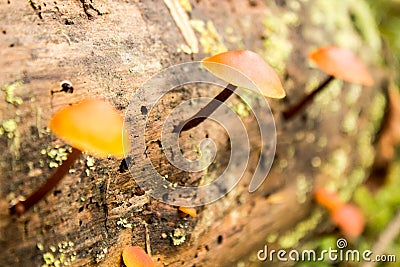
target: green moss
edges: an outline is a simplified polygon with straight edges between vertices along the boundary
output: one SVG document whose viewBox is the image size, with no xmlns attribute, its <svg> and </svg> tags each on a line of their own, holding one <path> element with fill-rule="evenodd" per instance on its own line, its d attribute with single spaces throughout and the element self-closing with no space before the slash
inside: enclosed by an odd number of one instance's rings
<svg viewBox="0 0 400 267">
<path fill-rule="evenodd" d="M 16 132 L 18 126 L 17 125 L 16 121 L 14 119 L 4 120 L 3 122 L 1 126 L 2 126 L 3 133 L 7 133 L 7 137 L 10 139 L 11 139 L 15 136 L 15 132 Z"/>
<path fill-rule="evenodd" d="M 358 152 L 360 159 L 360 165 L 366 169 L 368 169 L 372 164 L 374 160 L 375 155 L 375 151 L 372 142 L 372 133 L 368 132 L 369 131 L 364 131 L 360 136 L 358 139 L 357 143 L 358 147 Z"/>
<path fill-rule="evenodd" d="M 264 51 L 262 54 L 266 61 L 281 74 L 285 72 L 286 62 L 290 55 L 293 47 L 289 39 L 290 27 L 296 25 L 298 22 L 298 18 L 296 13 L 290 11 L 280 14 L 275 14 L 269 11 L 263 21 L 265 30 Z"/>
<path fill-rule="evenodd" d="M 358 123 L 359 111 L 356 109 L 350 109 L 346 114 L 341 124 L 341 130 L 348 135 L 352 136 L 356 134 L 357 134 L 358 127 Z"/>
<path fill-rule="evenodd" d="M 382 120 L 384 116 L 385 110 L 385 108 L 387 104 L 387 100 L 384 94 L 380 92 L 378 92 L 372 101 L 370 106 L 369 109 L 371 125 L 373 134 L 377 133 L 381 126 Z"/>
<path fill-rule="evenodd" d="M 44 263 L 41 267 L 49 267 L 68 266 L 72 264 L 76 259 L 76 253 L 74 249 L 74 243 L 70 241 L 63 241 L 61 242 L 60 242 L 56 245 L 49 245 L 49 248 L 50 252 L 46 252 L 42 254 L 42 256 Z M 41 243 L 38 243 L 37 246 L 40 251 L 43 251 L 44 247 Z"/>
<path fill-rule="evenodd" d="M 207 22 L 200 20 L 190 20 L 190 24 L 195 31 L 201 34 L 201 36 L 199 41 L 203 49 L 204 53 L 213 55 L 227 51 L 227 49 L 224 44 L 222 36 L 218 33 L 212 21 L 207 21 Z"/>
<path fill-rule="evenodd" d="M 63 161 L 67 159 L 68 154 L 71 152 L 71 148 L 69 146 L 61 147 L 57 145 L 54 147 L 50 147 L 49 145 L 46 149 L 41 149 L 40 153 L 43 155 L 47 154 L 47 163 L 50 168 L 57 168 Z"/>
<path fill-rule="evenodd" d="M 186 230 L 182 228 L 176 228 L 170 235 L 171 238 L 174 246 L 178 246 L 182 244 L 186 241 Z"/>
<path fill-rule="evenodd" d="M 312 185 L 310 181 L 308 181 L 304 175 L 298 175 L 296 180 L 297 182 L 297 187 L 296 194 L 298 203 L 300 203 L 301 204 L 306 202 L 307 198 L 307 194 L 311 191 L 312 187 Z"/>
<path fill-rule="evenodd" d="M 242 118 L 245 118 L 249 116 L 250 114 L 251 109 L 250 108 L 247 104 L 243 102 L 239 102 L 239 103 L 233 106 L 232 108 L 235 112 L 237 114 Z"/>
<path fill-rule="evenodd" d="M 348 153 L 343 149 L 338 149 L 334 151 L 333 151 L 329 158 L 327 163 L 323 164 L 322 168 L 325 174 L 326 174 L 335 179 L 342 179 L 340 178 L 344 176 L 344 173 L 348 165 Z M 336 183 L 336 181 L 332 180 L 333 183 Z"/>
<path fill-rule="evenodd" d="M 286 233 L 286 234 L 279 238 L 278 242 L 279 246 L 283 249 L 296 247 L 301 239 L 306 236 L 306 234 L 310 232 L 315 229 L 318 225 L 322 217 L 322 213 L 321 210 L 315 210 L 308 219 L 302 221 L 295 226 L 293 230 Z"/>
<path fill-rule="evenodd" d="M 5 99 L 7 103 L 18 105 L 22 104 L 23 101 L 21 97 L 15 96 L 15 89 L 16 89 L 23 84 L 23 81 L 16 81 L 16 82 L 9 84 L 4 85 L 2 88 L 3 91 L 5 91 L 6 99 Z"/>
</svg>

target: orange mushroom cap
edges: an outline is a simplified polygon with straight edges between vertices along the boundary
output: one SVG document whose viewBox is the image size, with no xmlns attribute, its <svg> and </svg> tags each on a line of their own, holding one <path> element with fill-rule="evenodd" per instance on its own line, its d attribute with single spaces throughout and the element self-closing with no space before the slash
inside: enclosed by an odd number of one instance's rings
<svg viewBox="0 0 400 267">
<path fill-rule="evenodd" d="M 124 263 L 127 267 L 153 267 L 154 263 L 150 256 L 140 247 L 136 246 L 128 246 L 123 249 L 122 255 Z"/>
<path fill-rule="evenodd" d="M 128 141 L 126 132 L 123 129 L 123 119 L 115 108 L 108 102 L 102 99 L 87 99 L 64 108 L 56 113 L 52 118 L 49 125 L 52 131 L 63 140 L 72 146 L 82 151 L 86 151 L 94 155 L 102 157 L 106 157 L 110 154 L 119 157 L 124 156 L 124 149 L 128 150 Z"/>
<path fill-rule="evenodd" d="M 203 59 L 202 63 L 204 67 L 216 76 L 230 84 L 260 93 L 266 97 L 277 98 L 282 98 L 286 96 L 286 94 L 283 88 L 280 80 L 276 73 L 264 60 L 260 55 L 248 50 L 236 50 L 222 53 Z M 239 71 L 242 75 L 238 75 Z"/>
<path fill-rule="evenodd" d="M 309 54 L 309 58 L 320 68 L 327 73 L 335 77 L 343 80 L 349 82 L 361 84 L 365 86 L 372 86 L 374 82 L 372 77 L 362 62 L 354 55 L 352 51 L 342 48 L 331 46 L 327 46 L 319 49 Z"/>
<path fill-rule="evenodd" d="M 365 223 L 364 217 L 361 211 L 358 207 L 353 204 L 346 204 L 338 209 L 332 212 L 332 219 L 339 227 L 344 235 L 348 238 L 353 239 L 359 236 L 363 232 Z"/>
<path fill-rule="evenodd" d="M 191 207 L 186 207 L 180 206 L 178 209 L 182 212 L 191 216 L 192 217 L 196 217 L 197 213 L 195 208 Z"/>
<path fill-rule="evenodd" d="M 331 211 L 334 211 L 344 205 L 343 203 L 336 192 L 330 191 L 328 189 L 324 188 L 317 188 L 314 193 L 314 197 L 317 203 L 325 207 Z"/>
</svg>

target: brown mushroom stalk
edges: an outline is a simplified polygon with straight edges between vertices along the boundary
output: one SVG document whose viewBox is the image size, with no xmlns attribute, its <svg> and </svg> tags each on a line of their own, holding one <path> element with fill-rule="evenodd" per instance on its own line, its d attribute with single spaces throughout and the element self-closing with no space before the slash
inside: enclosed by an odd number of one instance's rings
<svg viewBox="0 0 400 267">
<path fill-rule="evenodd" d="M 303 98 L 299 103 L 294 106 L 283 112 L 283 116 L 285 119 L 289 119 L 293 117 L 294 115 L 299 114 L 299 112 L 312 102 L 312 101 L 316 95 L 330 83 L 334 78 L 334 76 L 330 75 L 316 88 L 309 94 L 304 97 Z"/>
<path fill-rule="evenodd" d="M 21 215 L 27 210 L 33 206 L 55 188 L 56 186 L 63 178 L 68 172 L 70 168 L 74 163 L 78 159 L 82 153 L 82 151 L 73 147 L 71 153 L 67 157 L 67 158 L 56 170 L 47 180 L 42 186 L 29 196 L 26 200 L 20 201 L 10 208 L 10 213 L 13 214 Z"/>
<path fill-rule="evenodd" d="M 175 126 L 173 131 L 178 132 L 190 130 L 198 125 L 208 118 L 217 108 L 231 96 L 238 87 L 249 90 L 267 97 L 274 98 L 282 98 L 286 95 L 279 78 L 275 72 L 264 60 L 260 55 L 248 50 L 236 50 L 222 53 L 206 58 L 201 61 L 202 65 L 210 72 L 217 77 L 227 82 L 228 84 L 225 89 L 197 113 L 189 119 L 182 122 Z"/>
<path fill-rule="evenodd" d="M 189 130 L 197 126 L 203 122 L 205 120 L 224 102 L 232 95 L 237 88 L 237 86 L 230 84 L 228 84 L 224 90 L 220 93 L 211 101 L 198 112 L 190 118 L 185 121 L 181 122 L 178 126 L 174 126 L 174 132 L 181 132 Z"/>
</svg>

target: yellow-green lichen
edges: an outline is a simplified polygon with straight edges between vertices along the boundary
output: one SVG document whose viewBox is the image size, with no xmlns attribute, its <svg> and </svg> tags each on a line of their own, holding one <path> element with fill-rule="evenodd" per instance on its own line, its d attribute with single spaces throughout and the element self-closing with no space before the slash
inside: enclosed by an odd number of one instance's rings
<svg viewBox="0 0 400 267">
<path fill-rule="evenodd" d="M 4 85 L 2 88 L 2 89 L 5 93 L 6 99 L 5 99 L 7 103 L 18 105 L 22 104 L 23 102 L 22 98 L 15 96 L 15 89 L 16 89 L 23 84 L 23 81 L 16 81 L 16 82 L 9 84 Z"/>
<path fill-rule="evenodd" d="M 52 168 L 57 168 L 63 161 L 67 159 L 68 153 L 71 152 L 71 148 L 69 146 L 63 147 L 56 145 L 54 148 L 49 146 L 45 149 L 42 149 L 41 152 L 43 155 L 47 153 L 48 158 L 47 161 L 49 167 Z"/>
<path fill-rule="evenodd" d="M 249 116 L 250 114 L 251 109 L 250 108 L 247 104 L 243 102 L 239 102 L 239 103 L 235 105 L 232 107 L 236 114 L 238 114 L 241 118 L 245 118 Z"/>
<path fill-rule="evenodd" d="M 18 126 L 17 125 L 16 121 L 14 119 L 4 120 L 1 126 L 3 133 L 6 133 L 8 138 L 11 139 L 14 137 Z"/>
<path fill-rule="evenodd" d="M 320 167 L 322 162 L 320 157 L 313 157 L 311 160 L 311 166 L 315 168 L 319 168 Z"/>
<path fill-rule="evenodd" d="M 381 126 L 382 120 L 384 116 L 385 110 L 385 108 L 387 104 L 387 100 L 384 94 L 380 92 L 378 92 L 372 101 L 368 109 L 369 109 L 371 125 L 372 129 L 371 130 L 373 134 L 377 133 Z"/>
<path fill-rule="evenodd" d="M 364 168 L 360 167 L 355 167 L 357 168 L 353 169 L 349 176 L 345 181 L 342 186 L 339 193 L 340 193 L 341 199 L 347 202 L 351 199 L 354 192 L 359 185 L 365 180 L 366 176 L 366 172 Z"/>
<path fill-rule="evenodd" d="M 86 175 L 89 176 L 91 171 L 95 170 L 95 161 L 94 157 L 88 156 L 86 158 L 86 162 L 85 164 L 87 168 L 85 170 Z"/>
<path fill-rule="evenodd" d="M 307 194 L 311 191 L 312 187 L 311 183 L 307 179 L 304 175 L 298 175 L 296 180 L 297 184 L 297 188 L 296 192 L 297 202 L 301 204 L 306 202 L 307 198 Z"/>
<path fill-rule="evenodd" d="M 173 245 L 178 246 L 182 244 L 186 241 L 186 230 L 182 228 L 178 228 L 174 229 L 173 233 L 170 234 L 171 240 L 172 238 Z"/>
<path fill-rule="evenodd" d="M 203 49 L 204 53 L 213 55 L 227 51 L 227 47 L 224 45 L 222 36 L 218 34 L 218 33 L 212 21 L 205 22 L 201 20 L 190 20 L 190 24 L 196 32 L 200 33 L 201 37 L 200 37 L 199 41 Z"/>
<path fill-rule="evenodd" d="M 192 7 L 189 1 L 190 0 L 179 0 L 179 3 L 180 5 L 185 11 L 190 12 L 192 11 Z"/>
<path fill-rule="evenodd" d="M 41 267 L 51 267 L 68 266 L 72 264 L 76 259 L 76 252 L 74 249 L 74 243 L 70 241 L 63 241 L 55 245 L 49 245 L 49 250 L 51 251 L 48 251 L 42 254 L 42 256 L 44 263 Z M 40 251 L 44 251 L 44 247 L 43 244 L 39 243 L 38 242 L 37 246 Z"/>
<path fill-rule="evenodd" d="M 277 15 L 272 12 L 268 12 L 263 22 L 265 30 L 264 51 L 262 54 L 266 61 L 273 67 L 281 74 L 285 71 L 286 62 L 290 55 L 293 47 L 289 39 L 289 34 L 290 32 L 289 27 L 297 25 L 298 21 L 298 17 L 296 13 L 290 11 Z"/>
<path fill-rule="evenodd" d="M 362 86 L 358 84 L 351 84 L 348 89 L 346 93 L 344 101 L 347 106 L 351 106 L 357 103 L 358 100 L 361 95 L 362 90 Z"/>
<path fill-rule="evenodd" d="M 327 163 L 325 163 L 322 167 L 324 173 L 329 176 L 333 178 L 331 181 L 333 187 L 336 188 L 337 179 L 338 180 L 342 178 L 347 167 L 349 163 L 348 154 L 344 149 L 340 148 L 332 152 L 332 153 L 328 159 Z"/>
<path fill-rule="evenodd" d="M 122 227 L 124 228 L 128 228 L 132 229 L 132 224 L 127 222 L 129 221 L 125 218 L 119 218 L 118 222 L 117 220 L 117 225 Z"/>
<path fill-rule="evenodd" d="M 351 136 L 357 134 L 358 126 L 357 121 L 358 123 L 359 111 L 356 109 L 350 109 L 345 116 L 341 124 L 341 130 L 345 133 Z"/>
<path fill-rule="evenodd" d="M 365 168 L 369 168 L 372 164 L 374 160 L 375 155 L 375 151 L 373 146 L 372 143 L 372 134 L 366 131 L 364 131 L 359 137 L 357 143 L 358 148 L 358 152 L 360 159 L 360 165 Z"/>
<path fill-rule="evenodd" d="M 104 260 L 106 255 L 108 251 L 108 250 L 107 246 L 106 248 L 101 249 L 99 253 L 96 254 L 96 258 L 95 259 L 96 263 L 98 263 Z"/>
<path fill-rule="evenodd" d="M 278 242 L 279 246 L 283 249 L 296 247 L 301 239 L 308 233 L 316 228 L 321 220 L 322 216 L 322 214 L 321 210 L 315 210 L 308 219 L 302 221 L 295 226 L 294 229 L 288 232 L 284 235 L 279 238 Z"/>
</svg>

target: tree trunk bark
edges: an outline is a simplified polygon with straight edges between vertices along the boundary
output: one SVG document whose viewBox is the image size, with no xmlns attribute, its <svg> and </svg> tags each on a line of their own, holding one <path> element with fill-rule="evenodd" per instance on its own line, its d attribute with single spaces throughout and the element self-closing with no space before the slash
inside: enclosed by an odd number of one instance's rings
<svg viewBox="0 0 400 267">
<path fill-rule="evenodd" d="M 370 19 L 371 15 L 363 1 L 328 1 L 328 6 L 317 0 L 303 1 L 190 1 L 193 10 L 187 11 L 200 48 L 198 54 L 187 54 L 186 39 L 163 1 L 147 1 L 83 0 L 77 1 L 9 0 L 0 2 L 0 86 L 0 149 L 2 156 L 0 163 L 0 266 L 53 266 L 58 262 L 75 266 L 120 266 L 123 246 L 132 244 L 143 247 L 150 244 L 152 256 L 157 266 L 232 266 L 236 262 L 258 265 L 257 252 L 267 244 L 277 248 L 294 247 L 318 228 L 325 227 L 323 211 L 312 203 L 312 189 L 320 184 L 338 188 L 346 199 L 350 198 L 353 189 L 366 177 L 374 157 L 373 141 L 384 107 L 384 90 L 389 76 L 377 67 L 381 53 L 380 40 Z M 176 208 L 154 200 L 138 186 L 119 159 L 98 159 L 84 154 L 54 192 L 20 217 L 8 215 L 8 207 L 15 198 L 28 195 L 42 184 L 65 154 L 65 145 L 48 130 L 47 123 L 54 112 L 64 106 L 88 97 L 100 97 L 110 99 L 123 115 L 138 88 L 154 74 L 174 64 L 196 60 L 227 48 L 253 50 L 263 55 L 280 74 L 288 97 L 282 101 L 268 100 L 274 114 L 277 133 L 277 144 L 275 160 L 267 179 L 255 193 L 248 193 L 249 180 L 257 165 L 260 147 L 257 126 L 253 115 L 240 114 L 247 129 L 252 150 L 243 179 L 228 195 L 213 203 L 197 209 L 197 218 L 184 217 Z M 151 114 L 150 133 L 146 138 L 147 151 L 135 151 L 148 155 L 161 174 L 167 174 L 175 182 L 193 182 L 212 179 L 222 173 L 229 155 L 229 139 L 221 127 L 206 121 L 188 133 L 181 134 L 182 150 L 190 156 L 197 156 L 193 151 L 197 139 L 207 135 L 216 142 L 220 153 L 206 171 L 191 175 L 172 168 L 165 159 L 157 132 L 169 111 L 181 101 L 200 96 L 213 97 L 219 92 L 201 87 L 192 91 L 183 88 L 166 96 Z M 325 76 L 321 71 L 308 65 L 307 54 L 314 48 L 328 44 L 348 47 L 360 56 L 372 71 L 377 84 L 369 89 L 335 80 L 328 89 L 317 96 L 316 101 L 296 118 L 285 122 L 280 112 L 292 105 Z M 50 93 L 60 89 L 59 82 L 69 80 L 74 88 L 73 93 Z M 233 107 L 243 106 L 238 98 L 233 97 L 230 102 Z M 143 163 L 135 159 L 134 163 L 138 169 Z"/>
</svg>

